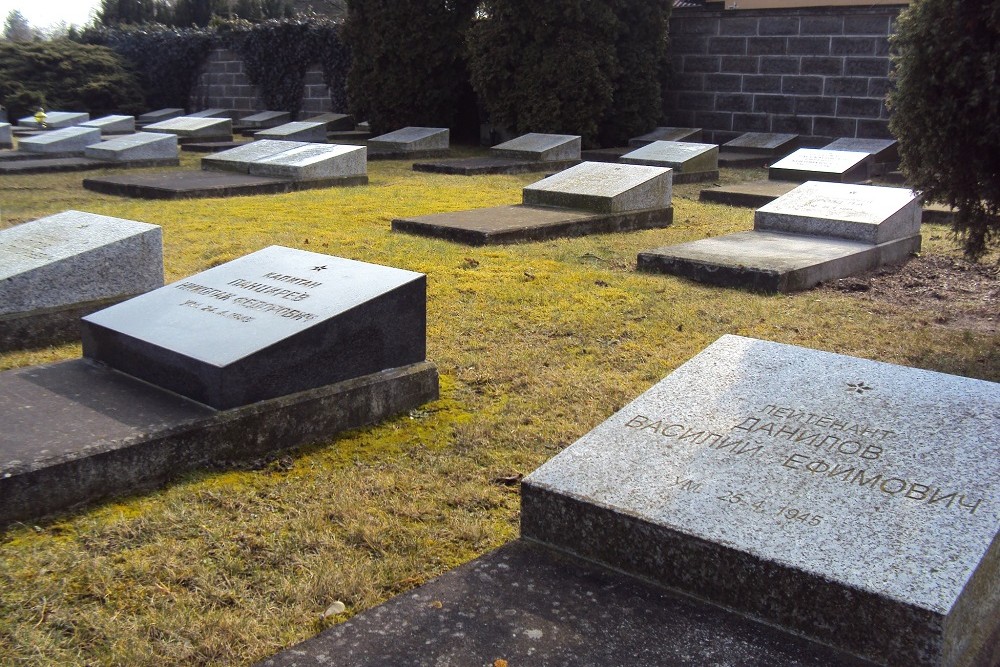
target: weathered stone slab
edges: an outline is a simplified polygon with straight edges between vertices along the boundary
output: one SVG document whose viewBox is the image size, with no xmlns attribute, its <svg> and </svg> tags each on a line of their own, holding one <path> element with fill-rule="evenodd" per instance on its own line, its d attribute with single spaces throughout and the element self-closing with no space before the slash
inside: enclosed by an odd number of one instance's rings
<svg viewBox="0 0 1000 667">
<path fill-rule="evenodd" d="M 807 182 L 755 211 L 754 229 L 841 238 L 873 244 L 879 244 L 920 234 L 921 200 L 918 194 L 908 189 L 822 182 Z"/>
<path fill-rule="evenodd" d="M 292 115 L 288 112 L 282 111 L 271 111 L 267 110 L 243 117 L 238 121 L 241 127 L 261 129 L 277 126 L 290 121 Z"/>
<path fill-rule="evenodd" d="M 367 143 L 369 149 L 391 152 L 414 152 L 440 150 L 448 150 L 450 133 L 448 128 L 414 127 L 406 127 L 401 129 L 369 139 Z"/>
<path fill-rule="evenodd" d="M 884 665 L 966 665 L 1000 628 L 1000 539 L 1000 392 L 997 384 L 736 336 L 725 336 L 526 478 L 522 485 L 522 536 L 661 583 Z"/>
<path fill-rule="evenodd" d="M 101 131 L 97 128 L 90 128 L 74 126 L 51 131 L 40 135 L 21 139 L 18 146 L 20 151 L 26 153 L 52 154 L 57 153 L 83 153 L 86 146 L 100 142 L 101 138 Z"/>
<path fill-rule="evenodd" d="M 0 124 L 0 149 L 10 149 L 13 145 L 12 125 L 9 123 L 4 122 Z"/>
<path fill-rule="evenodd" d="M 319 188 L 364 185 L 368 183 L 368 175 L 326 179 L 297 181 L 286 178 L 274 178 L 227 171 L 200 170 L 146 174 L 135 174 L 84 179 L 83 187 L 89 190 L 113 195 L 146 199 L 183 199 L 213 197 L 229 197 L 284 193 Z"/>
<path fill-rule="evenodd" d="M 796 148 L 799 140 L 799 135 L 782 133 L 770 133 L 748 132 L 722 145 L 722 150 L 727 152 L 754 154 L 777 157 L 786 155 Z"/>
<path fill-rule="evenodd" d="M 44 128 L 59 129 L 78 125 L 90 119 L 89 113 L 82 112 L 48 111 L 46 115 Z M 22 127 L 39 129 L 43 126 L 35 120 L 34 116 L 28 116 L 18 120 L 17 124 Z"/>
<path fill-rule="evenodd" d="M 250 174 L 259 176 L 282 177 L 297 181 L 305 181 L 335 178 L 362 177 L 367 175 L 366 147 L 330 144 L 308 144 L 267 157 L 254 160 L 250 166 Z"/>
<path fill-rule="evenodd" d="M 142 132 L 115 138 L 85 147 L 84 153 L 86 157 L 115 162 L 128 162 L 158 160 L 176 160 L 179 155 L 177 137 L 171 134 Z"/>
<path fill-rule="evenodd" d="M 584 162 L 523 188 L 522 199 L 526 206 L 548 206 L 575 209 L 597 213 L 616 213 L 670 207 L 672 193 L 671 169 L 657 167 L 591 162 Z"/>
<path fill-rule="evenodd" d="M 490 152 L 494 157 L 524 160 L 551 161 L 574 160 L 580 158 L 581 142 L 581 137 L 577 135 L 566 135 L 529 133 L 497 145 L 491 148 Z"/>
<path fill-rule="evenodd" d="M 654 141 L 621 156 L 621 163 L 630 164 L 669 167 L 682 174 L 703 173 L 713 173 L 717 178 L 719 146 L 712 144 L 666 141 Z"/>
<path fill-rule="evenodd" d="M 866 153 L 871 156 L 872 163 L 895 163 L 899 161 L 898 148 L 898 141 L 893 139 L 847 138 L 839 138 L 824 147 L 823 150 L 836 150 Z"/>
<path fill-rule="evenodd" d="M 352 115 L 332 112 L 325 112 L 303 119 L 308 122 L 321 122 L 325 124 L 328 131 L 355 130 L 355 120 Z"/>
<path fill-rule="evenodd" d="M 537 172 L 554 172 L 579 164 L 579 159 L 545 161 L 533 159 L 519 159 L 484 156 L 478 157 L 447 159 L 430 162 L 416 162 L 411 166 L 414 171 L 468 176 L 490 174 L 515 174 Z"/>
<path fill-rule="evenodd" d="M 171 119 L 185 115 L 185 110 L 181 108 L 165 108 L 148 112 L 140 115 L 136 121 L 140 124 L 145 125 Z"/>
<path fill-rule="evenodd" d="M 81 127 L 95 127 L 101 130 L 102 134 L 120 134 L 131 133 L 135 131 L 135 124 L 136 120 L 134 116 L 126 115 L 109 115 L 97 119 L 93 119 L 80 124 Z"/>
<path fill-rule="evenodd" d="M 653 131 L 630 139 L 629 146 L 634 148 L 648 144 L 657 141 L 683 141 L 700 142 L 702 137 L 702 128 L 657 127 Z"/>
<path fill-rule="evenodd" d="M 261 130 L 254 133 L 254 140 L 275 140 L 320 143 L 325 143 L 327 139 L 327 131 L 326 124 L 322 122 L 297 121 L 282 124 L 275 127 Z"/>
<path fill-rule="evenodd" d="M 144 129 L 149 132 L 157 132 L 174 134 L 182 138 L 200 139 L 224 137 L 232 137 L 232 120 L 228 118 L 219 118 L 183 116 L 147 125 Z"/>
<path fill-rule="evenodd" d="M 44 157 L 46 158 L 13 161 L 8 163 L 0 162 L 0 175 L 40 174 L 73 172 L 120 168 L 126 169 L 162 166 L 179 166 L 179 158 L 171 158 L 117 162 L 86 157 Z"/>
<path fill-rule="evenodd" d="M 202 169 L 208 169 L 246 173 L 250 173 L 250 165 L 255 161 L 282 153 L 294 148 L 310 145 L 304 142 L 295 142 L 271 140 L 261 140 L 243 144 L 239 146 L 203 157 L 201 163 Z"/>
<path fill-rule="evenodd" d="M 60 317 L 60 312 L 70 309 L 78 317 L 105 305 L 158 288 L 163 284 L 162 240 L 160 227 L 146 223 L 77 211 L 66 211 L 61 213 L 0 230 L 0 350 L 43 345 L 79 337 L 78 323 Z M 36 327 L 43 319 L 46 323 L 43 327 Z"/>
<path fill-rule="evenodd" d="M 272 246 L 83 318 L 83 356 L 218 409 L 228 409 L 425 360 L 426 280 L 423 274 L 278 246 Z"/>
<path fill-rule="evenodd" d="M 853 182 L 863 180 L 868 176 L 867 164 L 870 154 L 859 152 L 819 149 L 799 149 L 771 165 L 768 176 L 770 180 L 803 182 L 809 180 L 840 182 Z"/>
<path fill-rule="evenodd" d="M 233 109 L 213 108 L 206 109 L 190 113 L 185 117 L 194 118 L 226 118 L 233 120 L 239 118 L 240 112 Z"/>
</svg>

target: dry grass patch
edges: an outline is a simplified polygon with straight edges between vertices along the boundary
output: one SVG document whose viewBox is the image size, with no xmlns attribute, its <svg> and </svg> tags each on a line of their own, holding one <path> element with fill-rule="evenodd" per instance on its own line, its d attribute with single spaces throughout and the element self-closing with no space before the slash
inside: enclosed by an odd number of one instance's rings
<svg viewBox="0 0 1000 667">
<path fill-rule="evenodd" d="M 459 177 L 412 172 L 404 162 L 372 162 L 370 186 L 226 200 L 148 202 L 103 196 L 81 190 L 81 174 L 7 177 L 0 185 L 3 224 L 32 219 L 70 207 L 163 225 L 167 280 L 175 280 L 274 243 L 426 272 L 429 280 L 428 353 L 442 373 L 442 400 L 382 424 L 236 470 L 203 471 L 154 493 L 124 498 L 36 525 L 15 525 L 0 535 L 0 664 L 237 665 L 251 663 L 516 537 L 518 497 L 508 478 L 530 471 L 720 336 L 733 333 L 986 379 L 1000 380 L 1000 338 L 995 332 L 930 326 L 921 308 L 885 308 L 849 293 L 826 290 L 771 296 L 708 287 L 671 277 L 635 273 L 635 257 L 639 250 L 752 228 L 752 210 L 697 203 L 698 184 L 675 187 L 675 225 L 665 229 L 498 247 L 474 248 L 389 231 L 392 217 L 516 203 L 522 186 L 538 176 Z M 79 345 L 0 355 L 0 370 L 78 357 Z M 927 227 L 925 254 L 945 256 L 955 253 L 938 228 Z M 320 616 L 336 599 L 346 603 L 347 613 L 321 620 Z M 762 171 L 723 172 L 726 182 L 761 175 Z"/>
</svg>

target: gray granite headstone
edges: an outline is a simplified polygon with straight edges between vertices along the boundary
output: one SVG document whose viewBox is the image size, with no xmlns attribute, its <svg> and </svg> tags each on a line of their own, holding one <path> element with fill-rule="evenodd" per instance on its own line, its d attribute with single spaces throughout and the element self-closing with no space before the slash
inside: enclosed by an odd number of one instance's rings
<svg viewBox="0 0 1000 667">
<path fill-rule="evenodd" d="M 800 135 L 780 133 L 765 133 L 751 132 L 745 133 L 723 145 L 721 149 L 735 152 L 768 155 L 776 155 L 788 152 L 794 148 Z"/>
<path fill-rule="evenodd" d="M 580 155 L 582 137 L 577 135 L 566 135 L 529 133 L 492 147 L 490 151 L 494 157 L 544 161 L 559 161 L 579 159 Z"/>
<path fill-rule="evenodd" d="M 202 157 L 201 164 L 203 169 L 207 169 L 248 173 L 253 162 L 282 153 L 294 148 L 307 146 L 311 144 L 303 142 L 280 141 L 274 140 L 259 140 Z"/>
<path fill-rule="evenodd" d="M 631 147 L 639 147 L 657 141 L 683 141 L 700 142 L 702 135 L 702 129 L 698 128 L 658 127 L 650 132 L 630 139 L 628 145 Z"/>
<path fill-rule="evenodd" d="M 823 182 L 807 182 L 755 211 L 754 229 L 848 239 L 873 244 L 879 244 L 919 234 L 921 222 L 921 197 L 910 189 Z"/>
<path fill-rule="evenodd" d="M 177 136 L 170 134 L 146 132 L 139 132 L 87 146 L 84 152 L 85 157 L 116 162 L 126 162 L 156 160 L 166 160 L 178 157 L 178 143 Z"/>
<path fill-rule="evenodd" d="M 5 148 L 3 149 L 11 148 L 13 144 L 12 127 L 10 123 L 2 122 L 0 125 L 0 148 Z"/>
<path fill-rule="evenodd" d="M 262 111 L 257 113 L 249 115 L 240 119 L 240 125 L 251 128 L 261 128 L 275 126 L 289 121 L 291 117 L 290 112 L 280 111 Z"/>
<path fill-rule="evenodd" d="M 540 206 L 551 206 L 585 210 L 600 213 L 613 213 L 670 207 L 672 192 L 671 170 L 667 168 L 609 163 L 584 162 L 523 188 L 522 198 L 525 205 Z"/>
<path fill-rule="evenodd" d="M 182 116 L 185 114 L 185 110 L 181 108 L 165 108 L 157 110 L 151 111 L 140 115 L 137 120 L 140 124 L 149 124 Z"/>
<path fill-rule="evenodd" d="M 419 362 L 425 359 L 426 277 L 422 274 L 290 248 L 272 246 L 83 318 L 83 355 L 128 374 L 219 409 L 235 407 Z"/>
<path fill-rule="evenodd" d="M 367 149 L 363 146 L 328 144 L 308 144 L 252 161 L 249 167 L 249 174 L 270 177 L 289 178 L 295 181 L 301 181 L 362 176 L 367 175 Z"/>
<path fill-rule="evenodd" d="M 325 143 L 327 139 L 327 133 L 326 122 L 295 121 L 255 132 L 253 136 L 255 140 L 274 140 L 319 143 Z"/>
<path fill-rule="evenodd" d="M 769 170 L 769 179 L 799 181 L 816 180 L 845 182 L 855 180 L 861 180 L 867 176 L 866 165 L 870 154 L 861 152 L 802 148 L 772 164 Z"/>
<path fill-rule="evenodd" d="M 962 665 L 1000 630 L 1000 391 L 997 384 L 727 334 L 529 476 L 522 484 L 522 536 L 643 576 L 885 665 Z"/>
<path fill-rule="evenodd" d="M 228 118 L 216 118 L 183 116 L 147 125 L 144 129 L 149 132 L 160 132 L 174 134 L 183 138 L 214 137 L 232 135 L 232 120 Z"/>
<path fill-rule="evenodd" d="M 103 134 L 126 133 L 130 133 L 135 131 L 135 117 L 128 115 L 111 115 L 91 120 L 79 124 L 83 127 L 95 127 L 101 130 Z"/>
<path fill-rule="evenodd" d="M 621 156 L 621 162 L 628 164 L 669 167 L 680 173 L 692 173 L 718 171 L 718 157 L 719 149 L 718 145 L 710 144 L 667 141 L 654 141 Z"/>
<path fill-rule="evenodd" d="M 209 108 L 187 114 L 187 117 L 194 118 L 227 118 L 231 120 L 237 118 L 239 114 L 236 110 L 220 108 Z"/>
<path fill-rule="evenodd" d="M 56 153 L 83 152 L 86 146 L 100 142 L 101 138 L 101 129 L 77 126 L 49 131 L 34 137 L 23 137 L 19 142 L 19 150 L 28 153 Z"/>
<path fill-rule="evenodd" d="M 399 130 L 378 136 L 368 140 L 367 145 L 371 148 L 392 151 L 414 152 L 432 150 L 445 150 L 449 148 L 449 141 L 450 133 L 448 128 L 416 127 L 406 127 Z"/>
<path fill-rule="evenodd" d="M 866 153 L 871 156 L 874 162 L 881 163 L 898 161 L 898 141 L 894 139 L 846 138 L 840 138 L 823 147 L 824 150 L 833 150 L 859 152 Z"/>
<path fill-rule="evenodd" d="M 161 229 L 157 225 L 71 210 L 0 230 L 0 314 L 25 313 L 85 302 L 135 295 L 163 286 L 163 272 Z"/>
<path fill-rule="evenodd" d="M 302 119 L 307 122 L 320 122 L 325 124 L 327 130 L 331 131 L 338 130 L 352 130 L 356 128 L 353 115 L 331 112 L 325 112 Z"/>
<path fill-rule="evenodd" d="M 50 111 L 46 112 L 45 127 L 53 129 L 59 129 L 78 125 L 90 119 L 89 113 L 80 112 Z M 21 127 L 36 128 L 43 127 L 35 120 L 34 116 L 28 116 L 18 120 L 17 124 Z"/>
</svg>

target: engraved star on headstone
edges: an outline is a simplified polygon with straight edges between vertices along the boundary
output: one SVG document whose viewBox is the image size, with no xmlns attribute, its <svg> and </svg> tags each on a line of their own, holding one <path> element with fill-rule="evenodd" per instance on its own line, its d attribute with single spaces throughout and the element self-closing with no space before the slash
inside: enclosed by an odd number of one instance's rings
<svg viewBox="0 0 1000 667">
<path fill-rule="evenodd" d="M 326 270 L 328 267 L 324 265 L 322 266 L 316 266 L 311 269 L 314 271 L 319 271 Z"/>
<path fill-rule="evenodd" d="M 866 383 L 862 381 L 855 383 L 847 383 L 848 390 L 847 388 L 848 393 L 852 392 L 862 394 L 873 389 L 873 387 L 866 385 Z"/>
</svg>

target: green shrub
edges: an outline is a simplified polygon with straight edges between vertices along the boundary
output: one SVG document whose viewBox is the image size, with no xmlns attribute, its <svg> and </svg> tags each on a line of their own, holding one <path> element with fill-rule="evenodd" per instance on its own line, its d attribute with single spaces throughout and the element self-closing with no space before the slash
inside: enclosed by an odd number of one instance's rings
<svg viewBox="0 0 1000 667">
<path fill-rule="evenodd" d="M 902 168 L 911 183 L 927 197 L 959 208 L 953 229 L 963 243 L 966 254 L 977 259 L 1000 240 L 1000 0 L 917 0 L 900 15 L 893 39 L 895 89 L 888 100 L 892 111 L 890 129 L 899 141 Z"/>
<path fill-rule="evenodd" d="M 471 0 L 444 2 L 429 0 L 349 0 L 344 38 L 351 51 L 351 67 L 348 77 L 348 94 L 351 112 L 360 119 L 367 119 L 376 133 L 388 131 L 410 125 L 451 127 L 457 136 L 466 136 L 478 126 L 478 116 L 464 58 L 464 33 L 471 20 L 478 2 Z"/>
<path fill-rule="evenodd" d="M 47 41 L 27 42 L 0 41 L 0 103 L 9 108 L 9 116 L 14 119 L 32 114 L 40 103 L 50 109 L 85 110 L 96 116 L 117 112 L 132 114 L 140 112 L 144 107 L 142 91 L 135 75 L 123 59 L 110 49 L 101 46 L 81 44 L 65 39 Z"/>
</svg>

